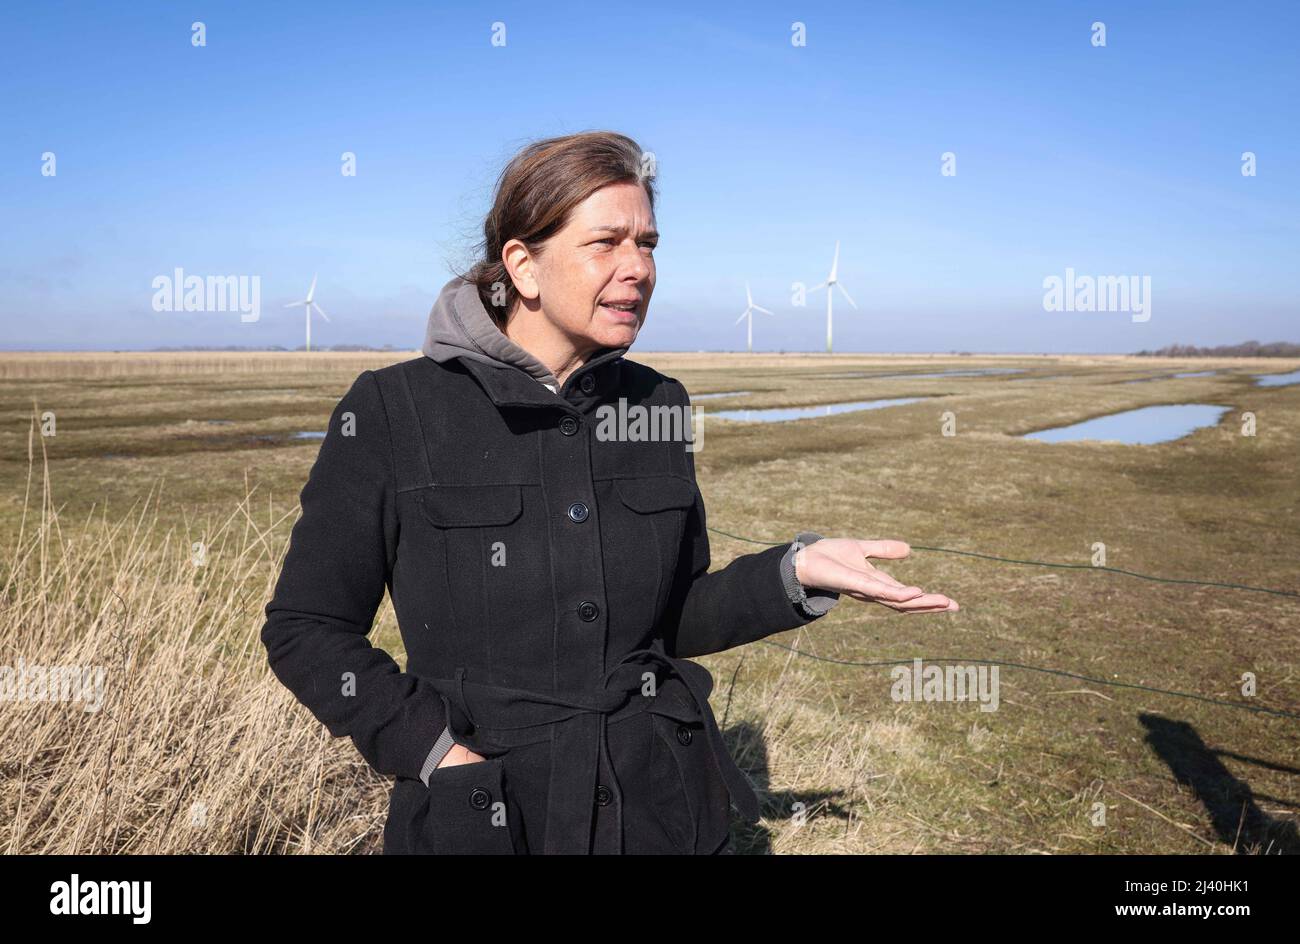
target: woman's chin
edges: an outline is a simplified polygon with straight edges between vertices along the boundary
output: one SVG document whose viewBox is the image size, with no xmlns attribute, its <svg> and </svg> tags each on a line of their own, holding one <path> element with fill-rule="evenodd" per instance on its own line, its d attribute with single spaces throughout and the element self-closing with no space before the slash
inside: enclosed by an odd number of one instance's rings
<svg viewBox="0 0 1300 944">
<path fill-rule="evenodd" d="M 597 333 L 593 339 L 600 347 L 630 347 L 636 338 L 640 327 L 636 324 L 613 324 L 602 327 Z"/>
</svg>

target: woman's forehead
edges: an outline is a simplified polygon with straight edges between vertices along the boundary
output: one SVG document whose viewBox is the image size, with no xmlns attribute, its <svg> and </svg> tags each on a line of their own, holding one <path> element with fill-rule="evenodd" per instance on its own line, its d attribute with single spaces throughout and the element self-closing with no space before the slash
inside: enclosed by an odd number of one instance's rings
<svg viewBox="0 0 1300 944">
<path fill-rule="evenodd" d="M 575 208 L 574 219 L 581 220 L 584 226 L 611 224 L 627 224 L 630 218 L 637 226 L 648 227 L 654 225 L 653 211 L 644 188 L 634 183 L 623 182 L 605 186 L 591 194 Z"/>
</svg>

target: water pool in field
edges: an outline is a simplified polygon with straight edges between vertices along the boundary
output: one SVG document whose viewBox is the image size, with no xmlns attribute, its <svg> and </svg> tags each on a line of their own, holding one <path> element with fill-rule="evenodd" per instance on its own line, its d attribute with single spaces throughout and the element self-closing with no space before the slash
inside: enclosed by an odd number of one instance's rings
<svg viewBox="0 0 1300 944">
<path fill-rule="evenodd" d="M 1218 370 L 1205 370 L 1207 371 L 1183 372 L 1149 377 L 1145 377 L 1123 381 L 1123 383 L 1130 383 L 1149 382 L 1166 379 L 1173 379 L 1192 378 L 1216 375 Z"/>
<path fill-rule="evenodd" d="M 1180 404 L 1144 407 L 1094 418 L 1070 425 L 1025 434 L 1024 438 L 1054 443 L 1090 440 L 1097 441 L 1111 441 L 1139 445 L 1163 443 L 1181 438 L 1200 428 L 1215 425 L 1231 407 L 1211 404 Z"/>
<path fill-rule="evenodd" d="M 908 397 L 847 402 L 821 405 L 810 407 L 753 409 L 749 410 L 730 410 L 707 413 L 710 418 L 747 422 L 779 422 L 818 417 L 863 410 L 872 410 L 915 402 L 928 398 L 922 397 Z"/>
<path fill-rule="evenodd" d="M 1256 380 L 1258 386 L 1283 386 L 1298 383 L 1300 383 L 1300 370 L 1279 374 L 1257 375 Z"/>
</svg>

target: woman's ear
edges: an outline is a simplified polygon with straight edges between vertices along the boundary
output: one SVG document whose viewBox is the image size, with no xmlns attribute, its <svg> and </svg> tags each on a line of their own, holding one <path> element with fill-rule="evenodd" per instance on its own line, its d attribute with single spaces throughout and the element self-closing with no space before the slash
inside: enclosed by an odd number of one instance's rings
<svg viewBox="0 0 1300 944">
<path fill-rule="evenodd" d="M 519 239 L 511 239 L 502 247 L 502 261 L 519 295 L 523 298 L 531 300 L 536 299 L 540 293 L 536 270 L 537 261 L 524 244 Z"/>
</svg>

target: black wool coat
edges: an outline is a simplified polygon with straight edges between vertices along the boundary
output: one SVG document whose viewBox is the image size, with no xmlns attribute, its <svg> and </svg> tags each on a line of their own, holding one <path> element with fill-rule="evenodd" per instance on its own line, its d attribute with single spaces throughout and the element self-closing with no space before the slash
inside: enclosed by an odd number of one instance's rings
<svg viewBox="0 0 1300 944">
<path fill-rule="evenodd" d="M 349 736 L 372 769 L 394 778 L 383 839 L 384 853 L 714 853 L 729 847 L 729 805 L 734 803 L 748 823 L 759 819 L 758 796 L 725 747 L 709 703 L 712 675 L 689 657 L 719 652 L 817 619 L 790 600 L 778 569 L 788 544 L 747 554 L 712 573 L 704 504 L 696 482 L 694 456 L 683 440 L 633 441 L 598 437 L 596 409 L 603 404 L 690 407 L 683 384 L 606 348 L 569 376 L 556 394 L 525 373 L 471 360 L 417 358 L 360 374 L 336 406 L 308 481 L 261 635 L 272 671 L 334 736 Z M 387 587 L 407 654 L 406 671 L 367 638 Z M 421 768 L 442 730 L 487 760 L 435 769 L 422 781 Z"/>
</svg>

